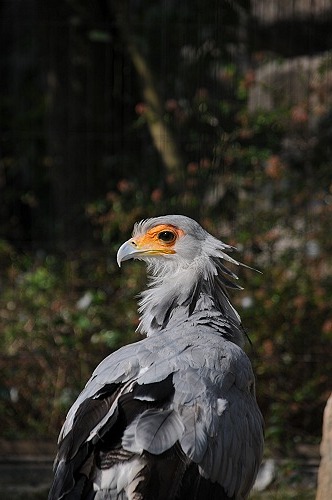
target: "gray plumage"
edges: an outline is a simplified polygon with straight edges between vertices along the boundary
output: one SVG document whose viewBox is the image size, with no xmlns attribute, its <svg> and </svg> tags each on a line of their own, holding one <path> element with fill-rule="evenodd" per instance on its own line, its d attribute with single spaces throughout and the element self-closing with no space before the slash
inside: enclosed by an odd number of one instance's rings
<svg viewBox="0 0 332 500">
<path fill-rule="evenodd" d="M 55 476 L 49 499 L 178 499 L 246 499 L 255 479 L 262 456 L 263 440 L 263 423 L 255 398 L 255 383 L 250 361 L 242 349 L 245 338 L 239 315 L 229 301 L 226 287 L 241 288 L 233 282 L 238 278 L 225 264 L 241 265 L 224 252 L 233 249 L 211 236 L 196 222 L 186 217 L 173 215 L 149 219 L 136 225 L 131 239 L 120 247 L 118 254 L 119 263 L 130 258 L 138 258 L 147 262 L 150 282 L 140 301 L 140 331 L 146 335 L 145 339 L 117 350 L 101 362 L 68 414 L 59 438 L 59 450 L 55 464 Z"/>
</svg>

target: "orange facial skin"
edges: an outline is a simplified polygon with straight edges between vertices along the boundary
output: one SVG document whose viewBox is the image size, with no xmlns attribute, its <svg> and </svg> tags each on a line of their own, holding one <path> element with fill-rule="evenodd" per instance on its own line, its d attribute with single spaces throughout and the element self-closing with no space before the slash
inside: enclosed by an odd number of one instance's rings
<svg viewBox="0 0 332 500">
<path fill-rule="evenodd" d="M 135 237 L 131 240 L 137 247 L 137 249 L 141 250 L 147 253 L 156 254 L 156 253 L 165 254 L 172 254 L 176 253 L 174 249 L 174 245 L 178 239 L 185 234 L 184 231 L 172 225 L 163 224 L 154 227 L 141 236 Z M 174 238 L 169 241 L 164 241 L 161 237 L 165 232 L 174 234 Z"/>
</svg>

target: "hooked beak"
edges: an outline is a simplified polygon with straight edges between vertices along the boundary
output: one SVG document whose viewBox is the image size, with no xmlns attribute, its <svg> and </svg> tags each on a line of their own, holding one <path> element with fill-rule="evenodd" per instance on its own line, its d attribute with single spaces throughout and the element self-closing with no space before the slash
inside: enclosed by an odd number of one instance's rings
<svg viewBox="0 0 332 500">
<path fill-rule="evenodd" d="M 144 244 L 142 245 L 141 241 L 135 241 L 135 239 L 130 239 L 121 245 L 117 253 L 117 262 L 120 268 L 121 267 L 121 263 L 127 260 L 134 258 L 139 258 L 145 256 L 154 256 L 174 254 L 175 252 L 173 249 L 163 248 L 159 246 L 148 245 Z"/>
<path fill-rule="evenodd" d="M 132 239 L 130 239 L 121 245 L 117 253 L 117 262 L 119 267 L 121 267 L 121 263 L 132 258 L 133 258 L 139 254 L 143 253 L 142 252 L 137 246 L 136 242 Z"/>
</svg>

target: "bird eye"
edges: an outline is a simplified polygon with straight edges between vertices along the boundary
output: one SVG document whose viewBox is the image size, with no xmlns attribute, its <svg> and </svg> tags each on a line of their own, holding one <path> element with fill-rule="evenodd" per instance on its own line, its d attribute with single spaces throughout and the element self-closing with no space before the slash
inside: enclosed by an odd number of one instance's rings
<svg viewBox="0 0 332 500">
<path fill-rule="evenodd" d="M 176 236 L 175 235 L 172 231 L 163 231 L 158 234 L 158 239 L 162 240 L 164 242 L 169 243 L 174 241 Z"/>
</svg>

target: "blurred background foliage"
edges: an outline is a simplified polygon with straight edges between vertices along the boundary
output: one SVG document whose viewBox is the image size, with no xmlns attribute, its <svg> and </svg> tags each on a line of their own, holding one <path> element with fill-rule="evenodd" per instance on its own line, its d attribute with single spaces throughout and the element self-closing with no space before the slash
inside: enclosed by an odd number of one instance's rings
<svg viewBox="0 0 332 500">
<path fill-rule="evenodd" d="M 316 2 L 314 11 L 306 12 L 306 2 L 291 2 L 291 10 L 278 1 L 271 13 L 267 2 L 242 0 L 236 1 L 77 0 L 6 0 L 1 3 L 1 44 L 0 119 L 2 131 L 0 141 L 0 272 L 0 424 L 4 438 L 46 438 L 54 441 L 66 412 L 98 362 L 110 352 L 128 342 L 140 340 L 135 331 L 138 322 L 135 296 L 145 283 L 144 268 L 135 262 L 118 271 L 115 261 L 116 249 L 130 234 L 134 221 L 165 213 L 182 213 L 197 218 L 207 230 L 239 249 L 239 259 L 263 272 L 240 271 L 244 290 L 233 297 L 253 345 L 247 345 L 257 376 L 257 396 L 265 418 L 268 447 L 275 452 L 294 452 L 298 443 L 316 443 L 320 440 L 322 412 L 331 388 L 332 358 L 332 272 L 331 253 L 332 208 L 331 157 L 332 67 L 331 42 L 332 10 L 325 2 Z"/>
</svg>

